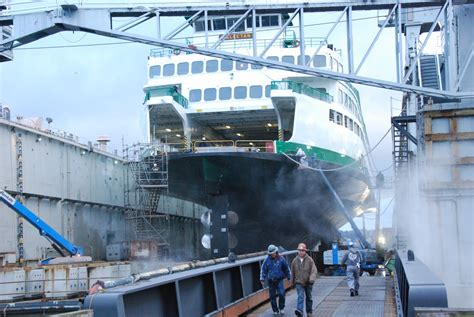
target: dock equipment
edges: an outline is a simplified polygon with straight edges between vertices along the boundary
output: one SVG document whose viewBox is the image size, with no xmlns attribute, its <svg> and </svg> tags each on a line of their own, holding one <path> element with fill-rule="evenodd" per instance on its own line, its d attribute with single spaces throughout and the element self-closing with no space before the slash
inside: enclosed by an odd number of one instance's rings
<svg viewBox="0 0 474 317">
<path fill-rule="evenodd" d="M 52 242 L 53 248 L 57 251 L 64 257 L 64 253 L 60 250 L 63 249 L 72 256 L 83 256 L 83 249 L 80 247 L 73 244 L 66 239 L 50 226 L 33 213 L 32 211 L 27 208 L 21 203 L 6 192 L 4 190 L 0 190 L 0 200 L 22 217 L 26 219 L 29 223 L 39 230 L 41 236 L 45 236 L 48 240 Z M 40 264 L 48 264 L 50 259 L 42 260 Z"/>
</svg>

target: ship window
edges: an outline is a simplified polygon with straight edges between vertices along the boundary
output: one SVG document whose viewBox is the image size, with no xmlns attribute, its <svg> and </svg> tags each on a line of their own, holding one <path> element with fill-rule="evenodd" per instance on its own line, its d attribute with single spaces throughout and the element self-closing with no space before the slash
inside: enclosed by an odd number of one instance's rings
<svg viewBox="0 0 474 317">
<path fill-rule="evenodd" d="M 343 115 L 341 113 L 337 112 L 336 113 L 336 122 L 338 125 L 342 125 L 343 117 Z"/>
<path fill-rule="evenodd" d="M 247 20 L 247 28 L 252 28 L 252 17 L 248 17 Z M 256 27 L 260 27 L 260 20 L 258 16 L 256 18 Z"/>
<path fill-rule="evenodd" d="M 231 71 L 233 68 L 233 61 L 224 59 L 225 60 L 221 60 L 221 71 Z"/>
<path fill-rule="evenodd" d="M 234 89 L 234 98 L 237 99 L 245 99 L 247 96 L 247 87 L 245 86 L 236 86 Z"/>
<path fill-rule="evenodd" d="M 223 87 L 219 89 L 219 99 L 222 100 L 227 100 L 231 99 L 231 90 L 233 90 L 229 87 Z"/>
<path fill-rule="evenodd" d="M 343 104 L 343 93 L 341 89 L 338 89 L 338 103 Z"/>
<path fill-rule="evenodd" d="M 271 91 L 271 85 L 266 85 L 265 88 L 265 97 L 270 97 Z"/>
<path fill-rule="evenodd" d="M 251 68 L 254 69 L 262 69 L 263 67 L 264 66 L 253 64 L 251 64 Z"/>
<path fill-rule="evenodd" d="M 299 65 L 306 65 L 307 62 L 309 61 L 310 57 L 309 55 L 305 55 L 304 58 L 305 56 L 304 60 L 304 64 L 302 62 L 301 54 L 300 56 L 299 54 L 297 58 L 298 64 Z"/>
<path fill-rule="evenodd" d="M 354 125 L 354 123 L 352 119 L 350 117 L 349 120 L 349 129 L 352 131 L 354 131 L 353 123 Z"/>
<path fill-rule="evenodd" d="M 177 66 L 177 74 L 180 75 L 188 74 L 189 70 L 189 63 L 185 62 L 181 63 L 180 62 Z"/>
<path fill-rule="evenodd" d="M 175 71 L 175 64 L 167 64 L 163 66 L 163 76 L 173 76 Z"/>
<path fill-rule="evenodd" d="M 203 71 L 203 62 L 201 61 L 193 61 L 191 65 L 191 71 L 193 74 L 202 73 Z"/>
<path fill-rule="evenodd" d="M 347 129 L 349 126 L 349 119 L 346 115 L 344 118 L 344 125 Z"/>
<path fill-rule="evenodd" d="M 286 56 L 282 56 L 282 62 L 287 63 L 293 64 L 295 63 L 295 59 L 294 56 L 288 55 L 284 55 Z"/>
<path fill-rule="evenodd" d="M 160 76 L 161 74 L 161 66 L 159 65 L 154 66 L 150 67 L 149 72 L 149 77 L 152 78 L 156 78 Z"/>
<path fill-rule="evenodd" d="M 313 60 L 313 66 L 316 67 L 326 67 L 326 56 L 324 55 L 316 55 Z"/>
<path fill-rule="evenodd" d="M 249 92 L 250 98 L 254 98 L 254 99 L 263 97 L 262 96 L 262 86 L 254 85 L 255 86 L 250 86 L 250 90 Z"/>
<path fill-rule="evenodd" d="M 231 27 L 239 18 L 227 18 L 227 23 L 229 30 Z M 239 32 L 240 31 L 244 31 L 245 29 L 245 23 L 243 22 L 242 21 L 238 27 L 233 31 Z"/>
<path fill-rule="evenodd" d="M 190 90 L 189 97 L 190 102 L 197 102 L 201 101 L 202 95 L 201 90 L 199 89 L 192 89 L 194 90 Z"/>
<path fill-rule="evenodd" d="M 330 109 L 329 112 L 329 121 L 331 122 L 335 122 L 335 116 L 336 112 L 335 111 Z"/>
<path fill-rule="evenodd" d="M 261 17 L 262 23 L 262 27 L 274 26 L 278 26 L 279 24 L 279 19 L 278 15 L 267 15 Z"/>
<path fill-rule="evenodd" d="M 213 72 L 217 72 L 218 70 L 218 61 L 216 60 L 208 60 L 206 63 L 206 72 L 210 73 Z"/>
<path fill-rule="evenodd" d="M 211 101 L 216 100 L 216 89 L 214 88 L 208 88 L 204 90 L 204 100 L 207 101 Z"/>
<path fill-rule="evenodd" d="M 224 18 L 220 18 L 218 19 L 214 19 L 212 20 L 213 26 L 213 30 L 224 30 L 226 29 L 226 25 L 225 20 Z"/>
<path fill-rule="evenodd" d="M 267 58 L 268 60 L 279 61 L 279 60 L 278 56 L 268 56 Z"/>
<path fill-rule="evenodd" d="M 194 28 L 196 32 L 205 31 L 205 25 L 203 20 L 199 21 L 196 21 L 194 24 Z M 211 20 L 208 20 L 208 30 L 211 30 Z"/>
<path fill-rule="evenodd" d="M 236 70 L 247 70 L 248 68 L 248 64 L 246 63 L 240 62 L 236 62 Z"/>
</svg>

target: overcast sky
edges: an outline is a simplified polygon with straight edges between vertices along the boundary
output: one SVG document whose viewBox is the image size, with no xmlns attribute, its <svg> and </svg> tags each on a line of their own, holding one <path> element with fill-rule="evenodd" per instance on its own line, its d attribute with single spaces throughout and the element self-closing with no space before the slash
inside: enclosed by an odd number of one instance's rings
<svg viewBox="0 0 474 317">
<path fill-rule="evenodd" d="M 143 87 L 147 79 L 147 58 L 152 47 L 131 43 L 107 45 L 72 47 L 78 45 L 92 45 L 108 43 L 120 43 L 119 40 L 99 37 L 92 34 L 65 32 L 35 42 L 14 50 L 14 61 L 0 64 L 0 102 L 11 107 L 13 116 L 53 118 L 51 128 L 63 130 L 78 136 L 83 142 L 94 141 L 98 135 L 108 135 L 111 139 L 110 148 L 122 151 L 122 137 L 127 144 L 145 140 L 144 132 Z M 357 86 L 360 92 L 363 112 L 371 146 L 375 145 L 390 127 L 391 106 L 400 110 L 401 93 L 371 87 Z M 360 75 L 387 80 L 395 80 L 395 47 L 394 32 L 391 27 L 384 32 L 361 70 Z M 354 19 L 363 18 L 353 23 L 355 62 L 357 66 L 377 32 L 377 11 L 363 13 L 354 12 Z M 323 23 L 335 20 L 339 13 L 323 15 L 319 14 L 305 15 L 305 21 L 309 26 L 305 28 L 305 36 L 325 36 L 332 25 Z M 391 136 L 390 133 L 372 154 L 378 171 L 384 169 L 392 165 L 391 148 Z M 345 58 L 345 24 L 341 23 L 328 41 L 342 50 Z M 152 20 L 129 32 L 150 36 L 155 36 L 155 24 Z M 162 34 L 166 34 L 182 22 L 183 18 L 162 18 Z M 391 212 L 382 219 L 382 226 L 388 226 L 391 222 Z M 392 169 L 387 169 L 387 176 L 391 175 Z M 388 193 L 387 202 L 392 198 Z M 192 35 L 188 32 L 181 36 Z"/>
</svg>

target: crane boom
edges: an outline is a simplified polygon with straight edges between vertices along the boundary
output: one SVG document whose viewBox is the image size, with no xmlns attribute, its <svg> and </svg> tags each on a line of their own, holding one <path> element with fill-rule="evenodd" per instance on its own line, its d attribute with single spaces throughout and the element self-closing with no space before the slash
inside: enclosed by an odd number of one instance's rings
<svg viewBox="0 0 474 317">
<path fill-rule="evenodd" d="M 60 247 L 68 252 L 71 256 L 78 255 L 83 255 L 83 249 L 80 247 L 73 244 L 66 239 L 22 204 L 22 203 L 15 199 L 3 190 L 0 190 L 0 201 L 4 202 L 5 204 L 25 219 L 32 225 L 39 230 L 40 235 L 45 236 L 56 244 Z"/>
</svg>

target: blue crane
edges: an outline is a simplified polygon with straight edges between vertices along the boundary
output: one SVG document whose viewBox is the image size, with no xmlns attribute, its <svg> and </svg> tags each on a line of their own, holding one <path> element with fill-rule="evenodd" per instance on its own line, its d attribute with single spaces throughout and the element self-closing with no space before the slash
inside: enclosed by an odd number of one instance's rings
<svg viewBox="0 0 474 317">
<path fill-rule="evenodd" d="M 80 247 L 73 244 L 66 239 L 55 230 L 42 220 L 26 207 L 3 190 L 0 190 L 0 200 L 22 217 L 28 221 L 32 225 L 39 230 L 40 235 L 45 236 L 49 240 L 53 242 L 53 247 L 59 252 L 63 255 L 61 251 L 58 246 L 62 249 L 66 250 L 71 256 L 83 256 L 83 249 Z M 41 263 L 44 264 L 48 264 L 47 259 Z"/>
</svg>

